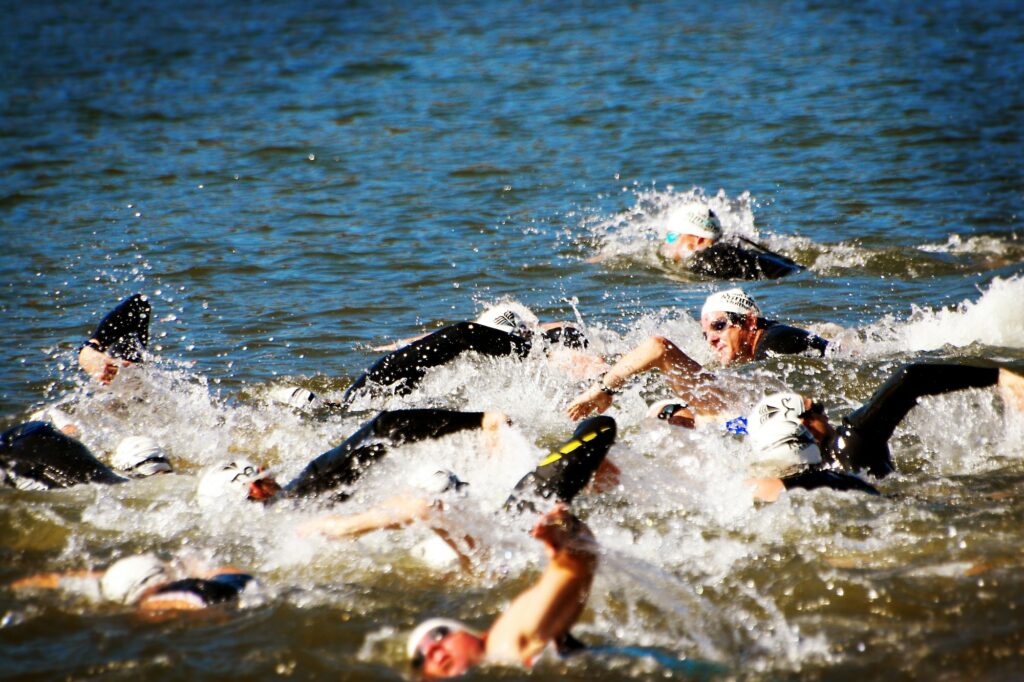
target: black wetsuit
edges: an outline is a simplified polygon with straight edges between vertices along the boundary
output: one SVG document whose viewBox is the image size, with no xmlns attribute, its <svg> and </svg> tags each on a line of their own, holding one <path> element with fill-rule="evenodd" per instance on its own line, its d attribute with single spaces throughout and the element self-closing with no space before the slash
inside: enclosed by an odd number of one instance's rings
<svg viewBox="0 0 1024 682">
<path fill-rule="evenodd" d="M 876 495 L 880 494 L 876 488 L 868 483 L 849 473 L 830 470 L 814 466 L 800 472 L 782 477 L 781 480 L 786 490 L 797 488 L 810 490 L 825 487 L 841 491 L 853 490 Z"/>
<path fill-rule="evenodd" d="M 465 352 L 470 351 L 493 357 L 515 356 L 526 357 L 532 348 L 532 339 L 525 335 L 507 332 L 473 322 L 460 322 L 427 335 L 381 358 L 357 379 L 346 391 L 341 400 L 342 406 L 348 406 L 360 392 L 365 391 L 374 396 L 388 392 L 408 394 L 424 377 L 428 369 L 446 364 Z M 558 343 L 571 347 L 586 347 L 586 340 L 579 331 L 571 327 L 559 327 L 545 332 L 540 336 L 547 342 Z"/>
<path fill-rule="evenodd" d="M 606 416 L 596 416 L 584 420 L 578 425 L 571 438 L 540 461 L 537 467 L 518 482 L 505 504 L 507 510 L 537 512 L 533 501 L 538 497 L 546 500 L 553 497 L 568 504 L 589 482 L 605 458 L 616 437 L 616 424 L 613 418 Z"/>
<path fill-rule="evenodd" d="M 283 489 L 284 496 L 306 496 L 319 494 L 354 483 L 370 465 L 383 457 L 392 446 L 429 439 L 434 439 L 464 430 L 481 428 L 483 412 L 462 412 L 438 409 L 408 409 L 382 412 L 366 423 L 343 443 L 311 461 L 301 473 Z M 348 497 L 342 493 L 341 498 Z"/>
<path fill-rule="evenodd" d="M 833 437 L 824 443 L 822 449 L 823 461 L 837 463 L 845 469 L 854 471 L 866 470 L 875 477 L 883 477 L 894 470 L 888 441 L 895 429 L 921 396 L 942 394 L 968 388 L 982 388 L 996 385 L 1000 369 L 993 367 L 923 363 L 914 363 L 902 367 L 880 386 L 864 405 L 843 418 Z"/>
<path fill-rule="evenodd" d="M 799 272 L 805 268 L 781 255 L 762 250 L 751 250 L 732 243 L 718 242 L 693 254 L 686 262 L 687 268 L 696 274 L 720 279 L 743 280 L 775 279 Z"/>
<path fill-rule="evenodd" d="M 281 492 L 283 496 L 308 496 L 322 494 L 354 483 L 370 465 L 383 457 L 392 446 L 429 439 L 435 439 L 464 430 L 481 428 L 484 413 L 429 409 L 384 411 L 365 424 L 341 445 L 317 457 Z M 585 487 L 604 458 L 615 437 L 615 422 L 611 417 L 601 416 L 581 421 L 571 439 L 543 459 L 535 470 L 520 480 L 505 506 L 522 510 L 531 504 L 527 497 L 532 495 L 547 499 L 553 497 L 569 503 Z M 335 494 L 335 499 L 343 500 L 347 495 L 342 491 Z"/>
<path fill-rule="evenodd" d="M 0 434 L 0 481 L 4 485 L 25 489 L 44 489 L 65 488 L 84 483 L 121 483 L 127 480 L 98 460 L 83 444 L 58 430 L 48 423 L 35 421 L 23 423 Z"/>
<path fill-rule="evenodd" d="M 826 340 L 805 330 L 768 320 L 759 320 L 759 325 L 765 329 L 754 350 L 754 360 L 762 360 L 776 355 L 791 354 L 813 354 L 823 356 L 828 344 Z"/>
<path fill-rule="evenodd" d="M 207 606 L 226 602 L 237 598 L 250 582 L 255 581 L 252 575 L 239 573 L 219 574 L 211 579 L 189 578 L 180 580 L 164 585 L 157 590 L 153 595 L 181 594 L 183 598 L 196 600 L 200 605 Z"/>
<path fill-rule="evenodd" d="M 151 314 L 151 307 L 145 296 L 137 294 L 124 300 L 113 310 L 104 317 L 89 338 L 96 341 L 85 343 L 90 346 L 113 357 L 133 362 L 141 362 L 143 352 L 148 345 Z"/>
</svg>

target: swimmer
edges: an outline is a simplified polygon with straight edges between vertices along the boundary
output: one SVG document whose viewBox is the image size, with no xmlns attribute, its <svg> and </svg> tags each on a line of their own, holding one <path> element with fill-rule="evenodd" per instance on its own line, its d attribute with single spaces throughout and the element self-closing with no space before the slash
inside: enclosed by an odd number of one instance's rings
<svg viewBox="0 0 1024 682">
<path fill-rule="evenodd" d="M 81 346 L 78 356 L 79 366 L 93 378 L 104 384 L 109 384 L 115 377 L 120 369 L 142 361 L 144 352 L 148 344 L 151 313 L 151 306 L 144 295 L 136 294 L 124 300 L 113 310 L 104 317 L 85 343 Z"/>
<path fill-rule="evenodd" d="M 143 612 L 197 610 L 235 600 L 246 589 L 256 584 L 252 576 L 229 567 L 190 572 L 196 575 L 183 575 L 184 570 L 175 563 L 163 561 L 154 555 L 147 553 L 123 558 L 113 563 L 105 571 L 80 571 L 60 573 L 43 573 L 21 579 L 11 584 L 13 589 L 60 589 L 71 592 L 96 596 L 116 604 L 136 607 Z"/>
<path fill-rule="evenodd" d="M 823 356 L 828 342 L 807 331 L 764 318 L 757 303 L 741 289 L 734 288 L 710 294 L 703 307 L 700 320 L 705 338 L 723 366 L 765 359 L 776 355 L 803 354 Z M 568 417 L 576 420 L 594 411 L 605 412 L 622 386 L 633 376 L 654 369 L 659 369 L 665 374 L 671 388 L 693 409 L 703 412 L 718 412 L 722 410 L 729 395 L 721 386 L 715 386 L 714 376 L 665 337 L 655 335 L 627 353 L 592 387 L 577 397 L 567 408 Z"/>
<path fill-rule="evenodd" d="M 943 394 L 969 388 L 999 387 L 1006 403 L 1018 411 L 1024 409 L 1024 376 L 1005 368 L 964 364 L 944 364 L 919 362 L 903 366 L 893 373 L 860 408 L 843 417 L 839 426 L 832 425 L 821 403 L 796 393 L 781 393 L 766 397 L 755 409 L 755 416 L 761 421 L 779 420 L 801 424 L 812 434 L 826 464 L 853 472 L 864 471 L 879 479 L 895 470 L 888 441 L 899 424 L 922 396 Z"/>
<path fill-rule="evenodd" d="M 618 483 L 618 468 L 605 458 L 616 437 L 616 422 L 608 416 L 597 416 L 581 422 L 569 439 L 540 460 L 537 466 L 516 484 L 503 506 L 505 512 L 517 513 L 538 513 L 536 504 L 553 499 L 568 505 L 589 485 L 598 492 Z M 332 515 L 316 519 L 303 525 L 299 531 L 301 535 L 317 534 L 336 539 L 357 537 L 376 530 L 395 529 L 423 520 L 430 521 L 432 529 L 461 554 L 437 513 L 445 510 L 444 498 L 438 496 L 447 493 L 460 493 L 467 484 L 450 471 L 438 471 L 432 484 L 435 495 L 433 500 L 405 495 L 394 497 L 362 513 L 350 515 Z"/>
<path fill-rule="evenodd" d="M 147 437 L 130 437 L 120 442 L 111 463 L 125 475 L 119 474 L 95 457 L 85 445 L 46 422 L 33 421 L 20 424 L 0 434 L 0 484 L 26 490 L 40 490 L 62 488 L 89 483 L 115 484 L 127 481 L 128 477 L 137 478 L 171 471 L 172 467 L 164 452 L 156 442 Z"/>
<path fill-rule="evenodd" d="M 485 663 L 531 667 L 545 649 L 570 636 L 568 632 L 584 610 L 598 562 L 597 547 L 590 529 L 560 505 L 543 515 L 530 533 L 544 545 L 549 562 L 538 580 L 529 588 L 517 596 L 486 632 L 480 632 L 458 621 L 447 619 L 429 619 L 414 629 L 408 640 L 407 651 L 414 669 L 428 679 L 451 677 L 463 674 L 476 665 Z"/>
<path fill-rule="evenodd" d="M 774 279 L 799 272 L 805 268 L 789 258 L 773 252 L 749 240 L 739 238 L 756 250 L 748 249 L 733 243 L 723 242 L 721 222 L 715 213 L 704 203 L 693 202 L 672 209 L 666 216 L 664 228 L 660 231 L 662 240 L 659 251 L 663 257 L 677 263 L 682 263 L 691 271 L 697 274 L 720 279 L 745 280 Z"/>
<path fill-rule="evenodd" d="M 823 487 L 843 491 L 853 490 L 875 495 L 880 494 L 876 488 L 853 474 L 834 470 L 825 462 L 813 435 L 800 421 L 801 415 L 794 410 L 780 412 L 780 405 L 788 404 L 794 394 L 773 394 L 760 401 L 748 419 L 751 450 L 751 468 L 757 476 L 747 480 L 756 501 L 773 502 L 785 491 L 797 488 L 810 490 Z"/>
<path fill-rule="evenodd" d="M 457 323 L 416 339 L 380 359 L 358 378 L 346 391 L 340 403 L 346 407 L 358 396 L 364 393 L 375 396 L 389 390 L 401 395 L 408 393 L 423 379 L 428 369 L 446 364 L 465 352 L 472 351 L 491 357 L 515 356 L 523 359 L 529 354 L 535 341 L 540 340 L 550 354 L 559 349 L 575 352 L 569 361 L 560 356 L 556 359 L 562 364 L 579 365 L 580 372 L 587 372 L 595 362 L 601 362 L 579 352 L 587 347 L 588 341 L 581 331 L 575 327 L 564 323 L 541 324 L 529 310 L 519 304 L 502 304 L 485 311 L 476 321 Z"/>
<path fill-rule="evenodd" d="M 265 470 L 245 460 L 238 460 L 212 468 L 201 478 L 197 492 L 200 504 L 212 503 L 226 495 L 256 501 L 297 497 L 309 497 L 330 493 L 340 502 L 349 496 L 338 488 L 353 485 L 367 468 L 386 455 L 390 448 L 403 444 L 438 438 L 465 430 L 480 429 L 491 434 L 511 421 L 501 412 L 461 412 L 437 409 L 411 409 L 382 412 L 364 424 L 343 443 L 313 459 L 295 479 L 282 488 Z"/>
</svg>

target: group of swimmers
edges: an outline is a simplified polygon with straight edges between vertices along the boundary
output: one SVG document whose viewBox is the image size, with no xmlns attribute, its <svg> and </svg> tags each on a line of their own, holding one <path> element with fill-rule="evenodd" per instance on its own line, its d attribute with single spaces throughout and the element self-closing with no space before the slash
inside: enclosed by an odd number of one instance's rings
<svg viewBox="0 0 1024 682">
<path fill-rule="evenodd" d="M 658 369 L 676 397 L 651 404 L 647 415 L 676 427 L 692 429 L 702 422 L 719 421 L 749 442 L 750 488 L 754 500 L 772 502 L 787 490 L 824 488 L 878 495 L 875 483 L 896 469 L 887 441 L 921 396 L 999 385 L 1016 409 L 1024 409 L 1024 377 L 1004 367 L 960 364 L 913 363 L 897 370 L 864 405 L 833 425 L 815 397 L 784 390 L 764 397 L 745 415 L 737 416 L 742 401 L 736 391 L 664 336 L 651 336 L 609 366 L 591 353 L 585 331 L 570 323 L 541 323 L 523 306 L 508 304 L 488 309 L 480 317 L 380 348 L 389 351 L 358 377 L 336 401 L 293 386 L 273 392 L 277 399 L 301 409 L 340 411 L 388 395 L 411 393 L 430 371 L 468 352 L 494 357 L 526 357 L 539 348 L 551 361 L 572 367 L 594 382 L 567 405 L 566 416 L 580 423 L 571 436 L 510 489 L 501 513 L 539 515 L 532 534 L 544 547 L 549 562 L 535 583 L 518 596 L 484 633 L 451 619 L 432 619 L 417 627 L 409 638 L 408 653 L 415 667 L 428 677 L 456 676 L 482 661 L 530 665 L 548 647 L 564 653 L 582 646 L 569 632 L 584 607 L 599 559 L 592 532 L 569 509 L 577 495 L 603 478 L 615 479 L 616 468 L 605 458 L 616 437 L 617 422 L 605 415 L 624 386 L 639 374 Z M 473 429 L 491 434 L 510 423 L 504 413 L 428 409 L 383 410 L 343 442 L 312 460 L 292 481 L 281 484 L 256 463 L 238 459 L 209 468 L 198 481 L 198 502 L 232 497 L 266 505 L 313 497 L 334 505 L 343 501 L 366 470 L 399 446 Z M 156 442 L 137 436 L 123 443 L 109 467 L 75 438 L 77 426 L 35 420 L 0 433 L 0 474 L 7 485 L 23 488 L 57 488 L 80 484 L 121 484 L 133 477 L 169 472 L 173 466 Z M 185 569 L 146 553 L 121 559 L 105 571 L 83 575 L 40 574 L 17 582 L 15 587 L 55 587 L 88 584 L 106 598 L 148 610 L 201 608 L 233 599 L 255 581 L 252 576 L 232 568 Z M 709 295 L 700 312 L 700 325 L 709 348 L 723 368 L 782 355 L 825 356 L 830 342 L 814 333 L 766 318 L 756 300 L 735 286 Z M 738 279 L 783 276 L 801 267 L 774 252 L 722 243 L 721 222 L 704 203 L 681 206 L 668 217 L 661 251 L 666 258 L 687 262 L 698 272 Z M 305 524 L 300 532 L 338 539 L 425 520 L 464 562 L 476 541 L 456 538 L 440 517 L 446 495 L 457 494 L 466 484 L 454 472 L 438 470 L 435 489 L 422 498 L 397 497 L 359 514 L 330 513 Z M 134 295 L 107 314 L 79 350 L 78 363 L 94 380 L 110 384 L 124 366 L 144 361 L 152 309 L 144 296 Z"/>
</svg>

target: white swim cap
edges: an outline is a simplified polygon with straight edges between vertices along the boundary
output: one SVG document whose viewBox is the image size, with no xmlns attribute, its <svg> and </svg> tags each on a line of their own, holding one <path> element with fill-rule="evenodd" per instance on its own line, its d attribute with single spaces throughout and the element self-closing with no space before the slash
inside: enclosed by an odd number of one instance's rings
<svg viewBox="0 0 1024 682">
<path fill-rule="evenodd" d="M 443 469 L 434 471 L 428 475 L 416 476 L 418 480 L 414 481 L 418 487 L 431 494 L 442 494 L 450 491 L 459 492 L 470 484 L 463 481 L 452 471 Z"/>
<path fill-rule="evenodd" d="M 131 604 L 138 600 L 147 589 L 171 581 L 171 575 L 166 563 L 149 553 L 123 558 L 111 565 L 100 580 L 101 592 L 106 599 L 124 604 Z"/>
<path fill-rule="evenodd" d="M 794 393 L 778 393 L 767 396 L 756 405 L 748 421 L 748 426 L 752 455 L 751 461 L 756 464 L 770 466 L 782 471 L 798 465 L 816 464 L 822 462 L 820 450 L 813 436 L 802 423 L 799 416 L 803 411 L 803 397 Z"/>
<path fill-rule="evenodd" d="M 431 618 L 418 625 L 412 632 L 407 641 L 407 654 L 409 658 L 414 658 L 422 643 L 425 637 L 437 628 L 447 628 L 450 632 L 461 631 L 467 632 L 477 637 L 482 637 L 482 633 L 457 620 L 445 618 Z"/>
<path fill-rule="evenodd" d="M 757 403 L 749 420 L 750 426 L 758 426 L 763 425 L 772 420 L 783 419 L 796 423 L 802 422 L 800 416 L 804 411 L 804 396 L 794 392 L 780 392 L 765 396 Z"/>
<path fill-rule="evenodd" d="M 118 445 L 111 459 L 112 466 L 134 477 L 145 477 L 159 473 L 171 472 L 173 470 L 162 447 L 152 438 L 145 436 L 131 436 L 122 440 Z"/>
<path fill-rule="evenodd" d="M 710 313 L 719 312 L 733 313 L 744 315 L 751 313 L 761 318 L 761 310 L 753 299 L 740 288 L 733 288 L 708 295 L 701 312 L 702 317 Z"/>
<path fill-rule="evenodd" d="M 539 325 L 539 319 L 524 305 L 513 302 L 508 302 L 493 306 L 484 311 L 476 320 L 477 323 L 499 330 L 507 332 L 519 332 L 528 330 Z"/>
<path fill-rule="evenodd" d="M 706 204 L 698 202 L 692 202 L 671 209 L 667 214 L 665 220 L 665 231 L 696 236 L 714 240 L 720 239 L 722 235 L 721 223 L 716 215 Z"/>
<path fill-rule="evenodd" d="M 301 410 L 308 409 L 315 409 L 324 405 L 323 401 L 315 394 L 307 389 L 301 387 L 287 386 L 275 388 L 268 394 L 270 399 L 276 402 L 288 405 Z"/>
<path fill-rule="evenodd" d="M 250 496 L 250 483 L 265 477 L 260 471 L 259 467 L 248 460 L 243 458 L 213 467 L 204 474 L 200 480 L 197 490 L 197 501 L 202 505 L 211 504 L 223 499 L 244 501 Z"/>
</svg>

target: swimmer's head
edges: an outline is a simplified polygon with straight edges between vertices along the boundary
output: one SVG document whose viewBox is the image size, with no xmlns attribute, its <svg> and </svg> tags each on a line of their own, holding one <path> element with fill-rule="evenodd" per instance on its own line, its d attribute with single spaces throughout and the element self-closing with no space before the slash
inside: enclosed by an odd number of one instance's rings
<svg viewBox="0 0 1024 682">
<path fill-rule="evenodd" d="M 206 472 L 200 480 L 197 490 L 197 500 L 202 505 L 214 504 L 221 499 L 263 501 L 273 497 L 280 491 L 280 487 L 272 477 L 265 473 L 264 469 L 245 459 L 238 459 L 228 463 L 216 466 Z"/>
<path fill-rule="evenodd" d="M 515 302 L 507 302 L 499 304 L 487 309 L 476 319 L 477 323 L 502 331 L 510 333 L 519 333 L 528 332 L 539 326 L 539 320 L 534 313 L 525 306 Z"/>
<path fill-rule="evenodd" d="M 804 425 L 801 420 L 804 402 L 802 397 L 794 393 L 778 393 L 766 397 L 756 405 L 748 421 L 748 427 L 753 463 L 781 471 L 797 466 L 815 464 L 822 462 L 820 450 L 813 435 Z"/>
<path fill-rule="evenodd" d="M 106 599 L 123 604 L 131 604 L 136 602 L 149 590 L 171 581 L 172 577 L 168 565 L 152 554 L 147 553 L 123 558 L 111 565 L 104 574 L 100 582 L 101 592 Z"/>
<path fill-rule="evenodd" d="M 750 419 L 750 424 L 754 429 L 772 421 L 781 419 L 797 423 L 801 421 L 801 416 L 805 411 L 804 407 L 805 403 L 803 395 L 793 392 L 778 392 L 764 397 L 756 405 Z"/>
<path fill-rule="evenodd" d="M 435 471 L 428 476 L 422 476 L 416 482 L 420 488 L 431 494 L 439 495 L 451 492 L 461 493 L 463 489 L 469 486 L 469 483 L 462 481 L 453 471 L 441 469 Z"/>
<path fill-rule="evenodd" d="M 112 466 L 132 477 L 137 478 L 146 477 L 159 473 L 171 472 L 173 469 L 162 447 L 152 438 L 145 436 L 130 436 L 122 440 L 118 445 L 111 459 Z"/>
<path fill-rule="evenodd" d="M 714 293 L 708 296 L 702 308 L 701 315 L 702 319 L 716 313 L 731 313 L 745 316 L 752 314 L 756 317 L 761 317 L 761 310 L 753 298 L 740 288 L 736 287 Z"/>
<path fill-rule="evenodd" d="M 287 405 L 300 410 L 314 410 L 323 406 L 324 402 L 321 398 L 309 390 L 302 387 L 288 386 L 276 388 L 270 391 L 268 396 L 272 401 Z"/>
<path fill-rule="evenodd" d="M 719 218 L 706 204 L 695 201 L 673 208 L 666 214 L 664 231 L 666 240 L 670 240 L 673 235 L 689 235 L 716 241 L 722 237 L 722 227 Z"/>
<path fill-rule="evenodd" d="M 755 301 L 741 289 L 733 288 L 709 295 L 702 309 L 700 322 L 703 334 L 708 344 L 718 357 L 723 367 L 737 362 L 752 359 L 761 322 L 761 312 Z"/>
<path fill-rule="evenodd" d="M 441 618 L 432 618 L 418 625 L 410 635 L 407 644 L 407 652 L 413 669 L 419 671 L 427 678 L 443 678 L 461 675 L 484 658 L 484 642 L 482 633 L 456 620 Z"/>
</svg>

